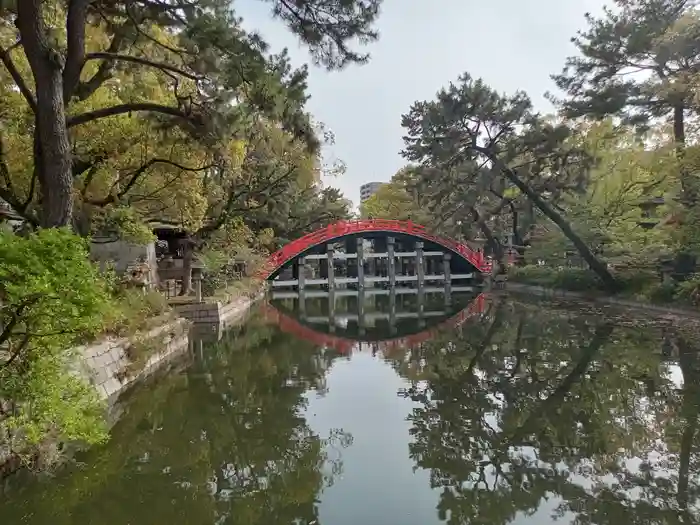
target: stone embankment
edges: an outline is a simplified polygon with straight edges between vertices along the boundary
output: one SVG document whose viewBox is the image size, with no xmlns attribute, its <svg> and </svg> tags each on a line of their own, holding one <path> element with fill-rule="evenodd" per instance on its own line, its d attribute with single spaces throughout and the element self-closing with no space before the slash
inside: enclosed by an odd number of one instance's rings
<svg viewBox="0 0 700 525">
<path fill-rule="evenodd" d="M 215 332 L 221 334 L 226 327 L 242 320 L 254 302 L 263 295 L 253 297 L 240 297 L 224 302 L 180 306 L 175 309 L 177 317 L 172 317 L 159 326 L 132 338 L 110 338 L 76 349 L 78 355 L 77 372 L 87 379 L 96 389 L 100 397 L 106 401 L 110 410 L 109 422 L 114 423 L 118 416 L 117 401 L 122 394 L 135 384 L 151 376 L 154 372 L 166 369 L 168 364 L 173 363 L 188 353 L 199 333 Z M 4 447 L 0 436 L 0 479 L 22 467 L 19 458 L 8 447 Z M 44 462 L 43 453 L 39 451 L 37 461 Z M 47 449 L 56 449 L 56 443 L 48 443 Z"/>
</svg>

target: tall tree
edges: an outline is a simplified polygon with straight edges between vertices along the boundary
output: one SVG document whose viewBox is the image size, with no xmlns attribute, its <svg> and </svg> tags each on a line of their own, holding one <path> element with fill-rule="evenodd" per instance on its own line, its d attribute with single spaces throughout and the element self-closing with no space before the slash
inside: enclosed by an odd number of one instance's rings
<svg viewBox="0 0 700 525">
<path fill-rule="evenodd" d="M 606 8 L 601 17 L 586 14 L 588 28 L 572 39 L 580 54 L 569 58 L 562 73 L 552 77 L 568 97 L 560 102 L 565 116 L 602 118 L 613 116 L 621 118 L 624 123 L 646 128 L 656 123 L 670 122 L 678 163 L 680 192 L 678 196 L 690 230 L 699 217 L 700 186 L 685 153 L 688 137 L 688 119 L 697 115 L 697 77 L 700 66 L 700 17 L 695 0 L 613 0 L 614 8 Z M 682 243 L 693 253 L 700 254 L 700 237 L 689 232 Z"/>
<path fill-rule="evenodd" d="M 414 103 L 402 120 L 402 124 L 406 131 L 404 157 L 426 167 L 445 171 L 464 168 L 474 172 L 466 184 L 474 184 L 478 177 L 486 173 L 490 179 L 499 178 L 504 180 L 493 186 L 501 190 L 511 189 L 527 198 L 545 216 L 558 226 L 609 290 L 619 290 L 619 284 L 609 271 L 606 264 L 597 257 L 551 201 L 563 192 L 580 191 L 590 168 L 590 159 L 571 128 L 562 123 L 548 121 L 533 111 L 529 97 L 523 91 L 510 96 L 499 94 L 479 79 L 475 80 L 467 72 L 459 77 L 458 81 L 439 91 L 435 101 Z"/>
<path fill-rule="evenodd" d="M 263 57 L 264 43 L 242 31 L 228 0 L 186 0 L 176 3 L 146 0 L 101 1 L 70 0 L 64 4 L 55 1 L 24 0 L 2 4 L 5 38 L 0 47 L 0 58 L 32 114 L 34 163 L 41 195 L 41 225 L 50 227 L 70 224 L 73 207 L 73 181 L 75 162 L 72 152 L 71 129 L 90 122 L 118 115 L 137 113 L 155 115 L 184 124 L 200 137 L 215 133 L 222 116 L 231 115 L 227 110 L 245 87 L 250 98 L 266 109 L 281 112 L 287 124 L 297 127 L 296 132 L 303 134 L 308 127 L 298 111 L 277 106 L 269 98 L 269 90 L 255 80 L 264 75 L 284 74 L 274 64 L 270 67 Z M 365 62 L 368 56 L 352 51 L 350 41 L 368 42 L 378 35 L 370 28 L 378 15 L 381 0 L 313 0 L 291 3 L 281 0 L 273 0 L 273 15 L 281 19 L 309 46 L 316 61 L 332 69 L 354 62 Z M 174 99 L 172 104 L 157 103 L 146 97 L 85 112 L 73 107 L 74 101 L 85 100 L 113 76 L 115 69 L 126 68 L 155 68 L 169 77 Z M 92 50 L 86 40 L 87 27 L 100 25 L 108 34 L 104 45 Z M 139 45 L 146 42 L 156 45 L 161 56 L 143 55 Z M 281 89 L 294 93 L 300 79 L 293 75 Z M 22 75 L 16 64 L 26 57 L 31 76 Z M 87 66 L 96 65 L 89 73 Z"/>
</svg>

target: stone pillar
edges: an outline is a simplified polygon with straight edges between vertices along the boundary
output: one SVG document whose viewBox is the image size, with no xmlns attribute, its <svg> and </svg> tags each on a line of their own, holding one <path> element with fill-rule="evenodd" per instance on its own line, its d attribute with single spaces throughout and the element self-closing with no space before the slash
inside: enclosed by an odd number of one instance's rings
<svg viewBox="0 0 700 525">
<path fill-rule="evenodd" d="M 300 257 L 298 260 L 297 272 L 298 276 L 298 288 L 300 293 L 305 288 L 306 270 L 306 262 L 304 257 Z"/>
<path fill-rule="evenodd" d="M 202 295 L 202 278 L 198 277 L 195 282 L 195 288 L 196 302 L 201 303 L 203 298 Z"/>
<path fill-rule="evenodd" d="M 357 277 L 357 259 L 351 259 L 347 258 L 344 262 L 346 266 L 346 273 L 347 277 Z M 347 238 L 344 240 L 345 250 L 345 254 L 351 254 L 356 253 L 357 243 L 355 239 L 351 238 Z"/>
<path fill-rule="evenodd" d="M 203 272 L 201 268 L 192 268 L 192 277 L 196 299 L 197 302 L 200 303 L 202 302 L 202 282 Z"/>
<path fill-rule="evenodd" d="M 388 256 L 387 267 L 390 287 L 393 289 L 395 285 L 396 271 L 395 248 L 395 238 L 390 236 L 387 240 L 387 250 Z"/>
<path fill-rule="evenodd" d="M 417 284 L 419 289 L 423 288 L 424 284 L 424 262 L 425 264 L 424 257 L 423 242 L 415 242 L 416 259 L 415 257 L 415 267 L 417 279 Z"/>
<path fill-rule="evenodd" d="M 364 288 L 364 251 L 363 238 L 361 237 L 356 238 L 357 267 L 358 289 L 361 290 Z"/>
</svg>

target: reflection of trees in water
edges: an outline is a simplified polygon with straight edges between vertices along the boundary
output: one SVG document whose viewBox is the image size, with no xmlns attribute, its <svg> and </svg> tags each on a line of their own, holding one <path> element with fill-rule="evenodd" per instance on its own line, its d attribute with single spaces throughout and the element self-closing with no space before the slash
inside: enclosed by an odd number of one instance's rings
<svg viewBox="0 0 700 525">
<path fill-rule="evenodd" d="M 534 513 L 550 496 L 557 496 L 553 517 L 581 524 L 699 523 L 700 471 L 697 430 L 700 383 L 697 350 L 689 337 L 677 337 L 684 387 L 679 390 L 660 366 L 660 332 L 652 327 L 622 327 L 589 319 L 511 304 L 493 304 L 483 323 L 464 325 L 459 331 L 395 357 L 396 369 L 413 383 L 406 395 L 420 403 L 411 416 L 413 442 L 409 449 L 418 466 L 430 470 L 432 486 L 443 489 L 437 513 L 450 524 L 506 524 L 520 513 Z"/>
<path fill-rule="evenodd" d="M 1 514 L 11 522 L 24 522 L 20 517 L 31 516 L 27 523 L 89 523 L 120 524 L 185 523 L 225 524 L 318 523 L 317 502 L 321 490 L 330 484 L 341 469 L 339 450 L 349 444 L 352 438 L 338 429 L 323 439 L 312 432 L 303 415 L 306 391 L 323 385 L 322 379 L 333 357 L 318 353 L 302 341 L 295 341 L 253 318 L 245 327 L 231 329 L 217 345 L 205 349 L 203 358 L 185 374 L 166 378 L 151 388 L 135 393 L 108 446 L 86 452 L 83 469 L 60 473 L 55 482 L 31 485 L 0 507 Z"/>
</svg>

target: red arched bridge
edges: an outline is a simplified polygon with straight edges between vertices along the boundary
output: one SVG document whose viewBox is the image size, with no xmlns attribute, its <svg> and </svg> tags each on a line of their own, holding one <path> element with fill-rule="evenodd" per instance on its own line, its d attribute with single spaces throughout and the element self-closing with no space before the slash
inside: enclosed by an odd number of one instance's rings
<svg viewBox="0 0 700 525">
<path fill-rule="evenodd" d="M 271 280 L 275 278 L 282 268 L 292 261 L 302 256 L 306 253 L 324 244 L 335 242 L 347 237 L 378 236 L 382 234 L 389 236 L 397 235 L 411 237 L 419 241 L 426 241 L 442 247 L 467 263 L 477 271 L 485 274 L 491 270 L 491 262 L 482 251 L 473 249 L 465 243 L 461 243 L 449 238 L 437 236 L 428 232 L 425 227 L 409 221 L 370 219 L 369 220 L 343 221 L 334 223 L 289 243 L 269 257 L 260 273 L 261 278 Z"/>
<path fill-rule="evenodd" d="M 373 347 L 384 352 L 399 348 L 409 348 L 432 339 L 443 330 L 456 328 L 462 325 L 469 319 L 484 314 L 486 310 L 487 300 L 486 294 L 481 293 L 465 308 L 435 327 L 404 337 L 369 342 Z M 302 323 L 293 317 L 284 313 L 268 303 L 265 306 L 265 314 L 267 318 L 277 324 L 281 330 L 298 338 L 306 340 L 320 346 L 332 348 L 343 354 L 349 353 L 355 345 L 362 341 L 318 331 Z"/>
</svg>

